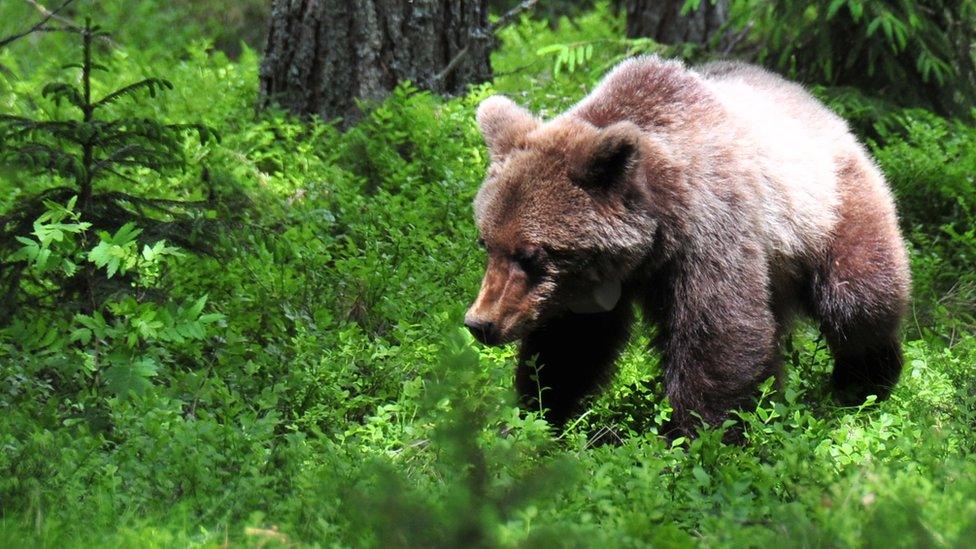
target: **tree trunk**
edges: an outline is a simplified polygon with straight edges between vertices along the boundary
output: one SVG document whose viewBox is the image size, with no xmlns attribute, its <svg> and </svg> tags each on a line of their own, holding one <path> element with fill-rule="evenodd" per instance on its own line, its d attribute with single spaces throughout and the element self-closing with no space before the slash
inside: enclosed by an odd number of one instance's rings
<svg viewBox="0 0 976 549">
<path fill-rule="evenodd" d="M 648 37 L 665 44 L 693 43 L 707 46 L 714 39 L 723 40 L 719 33 L 724 31 L 723 27 L 728 20 L 729 12 L 729 0 L 701 0 L 697 9 L 684 15 L 680 13 L 686 0 L 618 0 L 617 4 L 624 8 L 626 17 L 626 32 L 628 37 Z"/>
<path fill-rule="evenodd" d="M 346 125 L 360 116 L 355 100 L 375 101 L 381 99 L 401 81 L 409 80 L 419 87 L 441 93 L 460 93 L 468 85 L 491 79 L 489 55 L 492 42 L 489 32 L 487 0 L 273 0 L 268 40 L 260 72 L 261 104 L 276 103 L 298 115 L 317 115 L 327 120 L 342 117 Z M 463 49 L 462 58 L 445 71 Z"/>
</svg>

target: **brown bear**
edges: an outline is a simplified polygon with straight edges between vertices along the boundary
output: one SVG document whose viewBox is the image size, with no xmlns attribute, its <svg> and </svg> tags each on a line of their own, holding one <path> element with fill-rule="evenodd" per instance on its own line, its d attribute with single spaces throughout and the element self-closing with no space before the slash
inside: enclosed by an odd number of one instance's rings
<svg viewBox="0 0 976 549">
<path fill-rule="evenodd" d="M 908 263 L 892 197 L 880 170 L 840 119 L 799 86 L 751 65 L 719 61 L 690 70 L 679 62 L 645 56 L 620 63 L 588 96 L 564 113 L 545 123 L 500 95 L 484 100 L 476 116 L 491 155 L 490 168 L 474 202 L 475 219 L 489 261 L 480 292 L 464 322 L 479 341 L 493 346 L 521 339 L 515 382 L 522 406 L 540 410 L 557 426 L 577 412 L 582 400 L 606 382 L 631 327 L 635 305 L 655 327 L 667 397 L 673 410 L 671 435 L 693 435 L 701 421 L 717 425 L 754 396 L 760 383 L 778 372 L 778 345 L 796 312 L 805 313 L 818 322 L 834 356 L 832 388 L 843 403 L 858 403 L 871 394 L 886 398 L 899 377 L 902 363 L 898 332 L 911 287 Z"/>
</svg>

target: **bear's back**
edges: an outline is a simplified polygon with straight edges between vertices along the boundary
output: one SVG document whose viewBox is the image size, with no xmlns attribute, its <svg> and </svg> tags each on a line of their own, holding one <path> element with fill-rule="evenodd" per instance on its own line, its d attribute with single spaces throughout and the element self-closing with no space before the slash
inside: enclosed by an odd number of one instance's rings
<svg viewBox="0 0 976 549">
<path fill-rule="evenodd" d="M 735 195 L 752 197 L 748 211 L 737 212 L 761 227 L 766 248 L 774 256 L 803 256 L 822 249 L 835 227 L 842 202 L 851 194 L 874 195 L 877 207 L 894 210 L 882 175 L 842 120 L 800 86 L 758 67 L 738 62 L 717 62 L 690 69 L 680 62 L 647 56 L 628 59 L 612 70 L 590 94 L 553 122 L 565 117 L 578 118 L 600 128 L 626 119 L 674 146 L 678 157 L 696 177 L 702 204 L 711 203 L 714 197 Z M 854 166 L 864 177 L 849 182 L 839 175 Z"/>
<path fill-rule="evenodd" d="M 852 134 L 846 122 L 800 86 L 761 68 L 738 62 L 717 62 L 707 64 L 697 69 L 731 111 L 746 119 L 762 118 L 767 124 L 750 124 L 764 150 L 771 153 L 767 168 L 797 203 L 801 214 L 814 212 L 817 202 L 829 206 L 831 218 L 859 208 L 862 215 L 885 218 L 893 234 L 897 234 L 897 219 L 893 197 L 882 173 L 865 148 Z M 790 163 L 804 170 L 816 170 L 819 174 L 805 179 L 789 168 Z M 793 131 L 784 131 L 782 124 L 792 125 Z M 833 228 L 833 222 L 822 226 Z M 765 111 L 762 115 L 757 114 L 758 109 Z"/>
<path fill-rule="evenodd" d="M 821 248 L 835 225 L 843 193 L 838 178 L 839 167 L 855 159 L 869 169 L 873 168 L 864 151 L 850 132 L 846 123 L 800 86 L 758 67 L 736 62 L 716 62 L 696 69 L 724 109 L 725 123 L 738 126 L 740 142 L 731 146 L 753 148 L 752 156 L 765 184 L 764 215 L 770 247 L 786 255 L 795 255 Z"/>
<path fill-rule="evenodd" d="M 739 109 L 730 99 L 741 99 L 743 95 L 747 95 L 762 104 L 766 114 L 761 116 L 768 117 L 773 113 L 795 120 L 803 124 L 806 132 L 822 136 L 843 146 L 849 146 L 855 143 L 853 138 L 845 121 L 830 110 L 799 84 L 789 81 L 776 74 L 759 67 L 738 61 L 716 61 L 697 67 L 693 70 L 700 74 L 720 100 L 734 111 Z"/>
</svg>

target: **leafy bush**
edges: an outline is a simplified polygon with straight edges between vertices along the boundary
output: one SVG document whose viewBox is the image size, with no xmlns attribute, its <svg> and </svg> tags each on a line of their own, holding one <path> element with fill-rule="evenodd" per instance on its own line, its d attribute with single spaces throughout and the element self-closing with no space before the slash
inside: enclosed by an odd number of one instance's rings
<svg viewBox="0 0 976 549">
<path fill-rule="evenodd" d="M 807 82 L 857 87 L 871 94 L 883 96 L 903 104 L 927 106 L 943 113 L 972 118 L 970 110 L 976 98 L 976 58 L 970 48 L 976 27 L 976 10 L 973 3 L 965 0 L 926 0 L 921 2 L 874 0 L 835 0 L 819 3 L 790 0 L 761 1 L 757 0 L 736 0 L 731 9 L 734 26 L 749 28 L 761 62 L 771 65 L 783 73 Z"/>
<path fill-rule="evenodd" d="M 976 255 L 976 153 L 976 129 L 958 122 L 943 119 L 925 111 L 907 110 L 892 117 L 895 123 L 891 128 L 881 128 L 880 137 L 886 144 L 882 147 L 876 147 L 875 156 L 884 169 L 901 206 L 903 226 L 911 232 L 916 252 L 913 259 L 917 263 L 915 279 L 916 309 L 926 324 L 930 323 L 932 313 L 943 318 L 939 328 L 950 341 L 955 341 L 955 331 L 968 329 L 976 323 L 976 273 L 972 268 Z"/>
</svg>

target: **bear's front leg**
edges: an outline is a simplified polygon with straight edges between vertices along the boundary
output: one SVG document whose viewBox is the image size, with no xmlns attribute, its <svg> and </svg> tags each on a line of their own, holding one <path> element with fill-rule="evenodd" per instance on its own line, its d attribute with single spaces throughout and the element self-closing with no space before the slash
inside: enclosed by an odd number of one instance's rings
<svg viewBox="0 0 976 549">
<path fill-rule="evenodd" d="M 660 330 L 658 335 L 666 393 L 673 411 L 669 433 L 670 437 L 693 436 L 703 422 L 716 427 L 730 416 L 731 411 L 749 404 L 763 381 L 778 373 L 777 324 L 772 312 L 764 262 L 748 261 L 744 254 L 732 263 L 718 261 L 691 265 L 675 272 L 655 309 Z M 727 272 L 709 271 L 706 266 L 736 265 Z"/>
<path fill-rule="evenodd" d="M 623 299 L 609 312 L 586 314 L 568 314 L 550 320 L 522 339 L 515 381 L 520 404 L 526 410 L 543 410 L 547 421 L 556 426 L 562 426 L 571 415 L 577 412 L 581 401 L 608 380 L 620 351 L 627 341 L 633 317 L 632 305 Z"/>
</svg>

